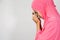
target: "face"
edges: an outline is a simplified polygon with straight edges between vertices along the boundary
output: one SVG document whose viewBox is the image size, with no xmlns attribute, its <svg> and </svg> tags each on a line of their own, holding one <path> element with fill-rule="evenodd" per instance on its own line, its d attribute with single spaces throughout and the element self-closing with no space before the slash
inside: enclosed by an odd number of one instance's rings
<svg viewBox="0 0 60 40">
<path fill-rule="evenodd" d="M 34 11 L 34 13 L 38 18 L 42 18 L 41 13 L 40 13 L 36 11 Z"/>
</svg>

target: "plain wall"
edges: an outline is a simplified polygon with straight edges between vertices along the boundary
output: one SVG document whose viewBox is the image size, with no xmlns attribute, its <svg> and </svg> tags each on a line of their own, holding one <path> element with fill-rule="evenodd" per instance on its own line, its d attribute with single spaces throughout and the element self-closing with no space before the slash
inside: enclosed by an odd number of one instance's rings
<svg viewBox="0 0 60 40">
<path fill-rule="evenodd" d="M 0 40 L 34 40 L 35 35 L 36 31 L 36 26 L 34 22 L 32 20 L 32 11 L 31 6 L 32 0 L 0 0 Z M 56 5 L 56 7 L 59 13 L 60 13 L 60 0 L 54 0 L 54 1 Z M 43 22 L 43 21 L 42 20 L 42 22 Z"/>
</svg>

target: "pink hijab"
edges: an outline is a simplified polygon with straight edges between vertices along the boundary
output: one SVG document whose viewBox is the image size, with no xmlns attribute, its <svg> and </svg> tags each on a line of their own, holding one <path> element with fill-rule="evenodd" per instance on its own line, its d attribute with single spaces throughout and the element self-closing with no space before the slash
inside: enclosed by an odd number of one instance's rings
<svg viewBox="0 0 60 40">
<path fill-rule="evenodd" d="M 46 10 L 48 9 L 45 9 L 49 6 L 54 6 L 55 8 L 55 6 L 52 0 L 33 0 L 32 5 L 32 9 L 37 11 L 41 13 L 43 18 L 46 18 L 47 15 Z M 52 13 L 50 13 L 49 15 L 48 13 L 48 17 L 50 15 L 51 17 Z"/>
<path fill-rule="evenodd" d="M 37 31 L 36 35 L 35 40 L 60 40 L 60 35 L 59 37 L 60 33 L 60 16 L 57 11 L 56 9 L 56 5 L 55 7 L 53 0 L 33 0 L 32 5 L 32 9 L 36 11 L 40 12 L 39 15 L 40 15 L 41 12 L 42 15 L 42 19 L 43 17 L 45 21 L 44 24 L 43 28 L 44 26 L 43 31 L 39 30 L 40 31 Z"/>
</svg>

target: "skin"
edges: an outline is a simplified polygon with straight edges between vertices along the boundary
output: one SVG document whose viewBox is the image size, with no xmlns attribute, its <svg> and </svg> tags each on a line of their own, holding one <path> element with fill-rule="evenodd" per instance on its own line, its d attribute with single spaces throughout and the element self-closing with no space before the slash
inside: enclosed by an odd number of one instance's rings
<svg viewBox="0 0 60 40">
<path fill-rule="evenodd" d="M 38 13 L 40 13 L 35 11 L 33 12 L 32 13 L 32 19 L 36 24 L 36 28 L 37 30 L 35 31 L 42 30 L 41 23 L 41 19 L 40 21 L 41 16 L 40 14 L 40 17 Z"/>
</svg>

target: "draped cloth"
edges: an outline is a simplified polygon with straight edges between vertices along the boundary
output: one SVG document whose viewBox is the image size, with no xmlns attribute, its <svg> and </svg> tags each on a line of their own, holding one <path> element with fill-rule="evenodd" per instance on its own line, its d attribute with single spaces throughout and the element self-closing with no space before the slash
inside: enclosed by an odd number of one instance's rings
<svg viewBox="0 0 60 40">
<path fill-rule="evenodd" d="M 39 30 L 36 32 L 35 40 L 60 40 L 60 16 L 56 8 L 56 6 L 53 1 L 54 0 L 33 0 L 32 3 L 31 7 L 33 8 L 31 9 L 39 12 L 39 16 L 41 14 L 44 21 L 44 24 L 42 30 L 43 31 Z"/>
</svg>

